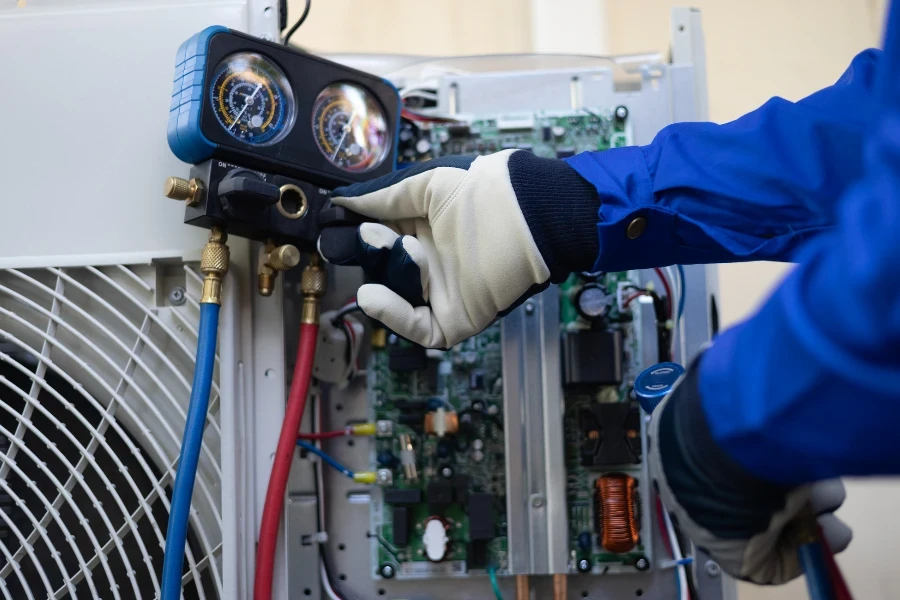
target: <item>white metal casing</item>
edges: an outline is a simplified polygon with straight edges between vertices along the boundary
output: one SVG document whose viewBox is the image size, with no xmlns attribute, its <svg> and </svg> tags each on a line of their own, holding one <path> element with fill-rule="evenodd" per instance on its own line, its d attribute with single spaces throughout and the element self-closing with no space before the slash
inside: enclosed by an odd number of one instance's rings
<svg viewBox="0 0 900 600">
<path fill-rule="evenodd" d="M 185 39 L 211 24 L 224 25 L 272 40 L 278 36 L 278 0 L 4 0 L 0 5 L 0 45 L 9 92 L 0 97 L 0 109 L 9 116 L 0 133 L 0 178 L 3 182 L 0 255 L 0 342 L 22 342 L 18 350 L 7 344 L 0 353 L 0 364 L 15 366 L 18 356 L 33 355 L 39 373 L 11 438 L 28 440 L 2 467 L 8 471 L 29 460 L 25 446 L 39 445 L 40 430 L 28 424 L 40 415 L 40 394 L 48 393 L 45 376 L 65 376 L 108 417 L 95 426 L 91 440 L 70 461 L 73 471 L 96 473 L 119 469 L 101 442 L 105 439 L 135 440 L 146 471 L 164 473 L 142 504 L 126 489 L 114 489 L 123 504 L 102 506 L 114 534 L 97 539 L 94 563 L 75 567 L 45 561 L 46 584 L 27 592 L 28 597 L 73 596 L 72 587 L 55 585 L 55 572 L 65 572 L 64 580 L 96 579 L 90 593 L 104 598 L 133 597 L 137 579 L 158 577 L 158 564 L 135 562 L 112 576 L 119 590 L 108 581 L 107 555 L 119 561 L 137 534 L 127 538 L 129 527 L 148 521 L 146 513 L 170 482 L 183 428 L 196 343 L 197 299 L 196 262 L 207 233 L 183 224 L 183 206 L 162 196 L 162 181 L 169 175 L 186 176 L 189 167 L 171 155 L 165 136 L 176 49 Z M 274 442 L 271 435 L 257 436 L 254 427 L 277 431 L 283 409 L 284 384 L 280 297 L 254 300 L 257 312 L 251 312 L 250 284 L 256 267 L 247 241 L 231 238 L 232 262 L 220 324 L 218 371 L 194 501 L 192 524 L 205 554 L 189 560 L 188 580 L 205 570 L 213 584 L 201 597 L 249 598 L 258 515 Z M 148 549 L 159 546 L 167 528 L 164 518 L 154 525 L 162 533 L 141 540 Z M 174 307 L 166 295 L 174 287 L 186 287 L 187 301 Z M 101 507 L 88 505 L 84 517 L 95 527 Z M 255 416 L 248 399 L 255 396 L 270 399 Z M 29 506 L 36 522 L 53 513 L 40 506 Z M 263 332 L 265 343 L 257 345 L 252 326 Z M 27 539 L 34 523 L 24 523 L 20 534 Z M 64 545 L 54 548 L 64 556 L 74 550 Z M 81 489 L 78 475 L 65 487 Z M 263 440 L 261 458 L 256 452 L 255 439 Z M 279 597 L 287 597 L 284 584 L 276 587 Z M 60 503 L 64 511 L 82 502 Z M 0 598 L 11 593 L 0 582 Z M 0 577 L 18 577 L 7 569 Z"/>
</svg>

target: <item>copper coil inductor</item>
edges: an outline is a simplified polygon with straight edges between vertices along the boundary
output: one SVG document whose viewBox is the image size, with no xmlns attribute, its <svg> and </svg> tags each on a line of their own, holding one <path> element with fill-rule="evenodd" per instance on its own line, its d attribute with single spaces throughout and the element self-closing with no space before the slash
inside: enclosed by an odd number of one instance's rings
<svg viewBox="0 0 900 600">
<path fill-rule="evenodd" d="M 626 553 L 634 549 L 639 539 L 638 496 L 636 480 L 627 474 L 606 474 L 596 480 L 594 496 L 597 532 L 600 538 L 600 545 L 608 551 L 616 553 Z"/>
</svg>

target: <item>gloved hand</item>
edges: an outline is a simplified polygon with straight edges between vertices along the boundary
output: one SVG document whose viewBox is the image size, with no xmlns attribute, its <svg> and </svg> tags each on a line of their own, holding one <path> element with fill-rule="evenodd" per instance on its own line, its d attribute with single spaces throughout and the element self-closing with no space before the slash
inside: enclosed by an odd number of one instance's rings
<svg viewBox="0 0 900 600">
<path fill-rule="evenodd" d="M 650 441 L 649 464 L 650 474 L 665 507 L 695 545 L 703 549 L 728 573 L 737 578 L 759 584 L 782 584 L 802 574 L 797 553 L 814 515 L 831 550 L 838 553 L 846 548 L 852 537 L 851 529 L 833 514 L 845 499 L 845 488 L 840 480 L 825 481 L 809 485 L 787 486 L 765 481 L 749 473 L 718 448 L 712 436 L 701 405 L 697 382 L 700 358 L 688 370 L 665 400 L 654 411 L 649 433 Z"/>
<path fill-rule="evenodd" d="M 328 262 L 362 266 L 372 283 L 361 286 L 356 297 L 361 310 L 401 336 L 426 347 L 447 348 L 483 330 L 497 318 L 553 282 L 563 281 L 571 271 L 592 269 L 599 247 L 596 227 L 599 202 L 597 191 L 562 160 L 538 158 L 529 152 L 512 150 L 481 157 L 446 157 L 407 168 L 371 181 L 334 190 L 334 203 L 380 221 L 359 226 L 353 250 L 344 256 L 322 255 Z M 320 249 L 333 246 L 320 241 Z M 326 228 L 321 240 L 331 233 Z"/>
</svg>

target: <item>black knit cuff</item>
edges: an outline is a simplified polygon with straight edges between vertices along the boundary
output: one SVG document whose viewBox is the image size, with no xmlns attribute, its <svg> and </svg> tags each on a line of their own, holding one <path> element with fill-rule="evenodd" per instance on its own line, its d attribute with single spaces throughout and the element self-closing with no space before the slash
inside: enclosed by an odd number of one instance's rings
<svg viewBox="0 0 900 600">
<path fill-rule="evenodd" d="M 722 451 L 714 439 L 701 402 L 698 383 L 700 358 L 691 366 L 666 405 L 660 418 L 658 440 L 660 456 L 666 479 L 677 500 L 696 523 L 722 539 L 747 539 L 767 529 L 773 513 L 784 508 L 786 497 L 791 488 L 763 480 L 749 473 Z"/>
<path fill-rule="evenodd" d="M 573 272 L 591 270 L 599 254 L 599 243 L 597 227 L 600 200 L 595 188 L 564 161 L 538 157 L 528 151 L 517 151 L 510 156 L 509 167 L 510 178 L 521 209 L 540 252 L 551 273 L 550 282 L 561 283 Z"/>
</svg>

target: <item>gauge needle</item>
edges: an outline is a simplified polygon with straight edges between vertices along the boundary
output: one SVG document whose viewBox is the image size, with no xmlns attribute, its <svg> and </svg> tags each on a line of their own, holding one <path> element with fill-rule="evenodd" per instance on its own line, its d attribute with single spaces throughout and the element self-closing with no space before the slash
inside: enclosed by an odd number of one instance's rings
<svg viewBox="0 0 900 600">
<path fill-rule="evenodd" d="M 245 103 L 243 107 L 235 118 L 233 122 L 229 128 L 229 130 L 233 128 L 248 107 L 249 107 L 256 95 L 262 87 L 262 84 L 257 84 L 257 86 L 251 94 L 245 99 Z"/>
<path fill-rule="evenodd" d="M 356 117 L 357 113 L 354 111 L 351 116 L 347 123 L 342 127 L 343 133 L 335 150 L 331 158 L 332 161 L 336 160 L 337 155 L 341 148 L 343 143 L 347 136 Z"/>
</svg>

